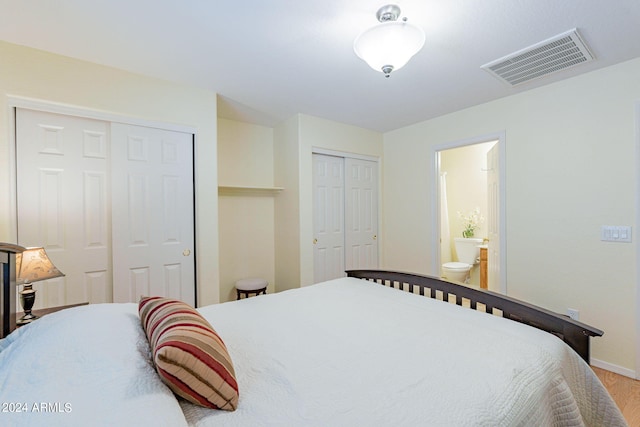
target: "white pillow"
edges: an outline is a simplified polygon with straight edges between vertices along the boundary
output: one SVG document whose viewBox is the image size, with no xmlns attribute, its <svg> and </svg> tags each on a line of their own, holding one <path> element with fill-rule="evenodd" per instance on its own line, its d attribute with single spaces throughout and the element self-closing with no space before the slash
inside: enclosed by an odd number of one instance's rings
<svg viewBox="0 0 640 427">
<path fill-rule="evenodd" d="M 102 425 L 150 425 L 183 426 L 187 424 L 175 396 L 159 379 L 151 362 L 149 346 L 138 317 L 136 304 L 100 304 L 77 307 L 50 314 L 12 333 L 0 344 L 0 389 L 1 419 L 3 425 L 37 426 Z"/>
</svg>

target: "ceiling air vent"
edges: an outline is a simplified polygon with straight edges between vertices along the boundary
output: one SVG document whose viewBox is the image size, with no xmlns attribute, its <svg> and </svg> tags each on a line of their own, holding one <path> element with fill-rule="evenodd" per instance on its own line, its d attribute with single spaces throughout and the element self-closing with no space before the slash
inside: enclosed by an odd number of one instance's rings
<svg viewBox="0 0 640 427">
<path fill-rule="evenodd" d="M 594 60 L 594 57 L 575 29 L 564 33 L 486 64 L 481 67 L 499 79 L 513 86 L 523 83 Z"/>
</svg>

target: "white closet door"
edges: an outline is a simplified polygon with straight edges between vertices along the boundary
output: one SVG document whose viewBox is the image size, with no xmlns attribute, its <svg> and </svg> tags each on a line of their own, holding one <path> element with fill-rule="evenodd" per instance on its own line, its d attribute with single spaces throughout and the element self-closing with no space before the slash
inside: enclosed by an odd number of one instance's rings
<svg viewBox="0 0 640 427">
<path fill-rule="evenodd" d="M 345 178 L 346 197 L 345 204 L 345 225 L 346 269 L 378 269 L 378 246 L 377 242 L 378 224 L 378 162 L 351 158 L 345 158 L 345 167 L 346 171 Z"/>
<path fill-rule="evenodd" d="M 374 269 L 378 267 L 378 163 L 373 161 L 320 154 L 313 154 L 314 240 L 314 279 L 315 283 L 345 276 L 345 270 L 354 269 Z"/>
<path fill-rule="evenodd" d="M 313 154 L 314 239 L 314 283 L 320 282 L 344 276 L 345 257 L 344 248 L 345 241 L 344 224 L 344 159 L 340 157 Z"/>
<path fill-rule="evenodd" d="M 113 123 L 111 128 L 112 142 L 112 197 L 114 209 L 112 213 L 113 235 L 114 302 L 137 302 L 142 295 L 154 295 L 176 298 L 195 305 L 194 209 L 193 176 L 193 139 L 191 134 Z"/>
<path fill-rule="evenodd" d="M 93 303 L 110 302 L 112 297 L 110 259 L 110 217 L 108 200 L 109 182 L 108 177 L 109 129 L 108 122 L 22 109 L 16 109 L 16 148 L 18 243 L 24 246 L 43 246 L 54 263 L 66 276 L 33 284 L 37 292 L 35 308 L 48 307 L 87 301 Z"/>
</svg>

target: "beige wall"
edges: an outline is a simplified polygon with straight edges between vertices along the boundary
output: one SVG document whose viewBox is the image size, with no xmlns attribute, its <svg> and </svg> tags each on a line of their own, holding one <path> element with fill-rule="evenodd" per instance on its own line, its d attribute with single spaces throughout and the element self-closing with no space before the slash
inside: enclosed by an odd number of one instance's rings
<svg viewBox="0 0 640 427">
<path fill-rule="evenodd" d="M 581 320 L 605 330 L 604 337 L 592 340 L 592 356 L 629 372 L 636 370 L 636 326 L 637 244 L 600 242 L 601 225 L 635 225 L 637 192 L 636 173 L 638 167 L 635 105 L 640 101 L 640 58 L 628 62 L 393 131 L 384 135 L 384 211 L 385 267 L 421 272 L 431 274 L 432 258 L 431 178 L 433 161 L 429 158 L 432 146 L 503 131 L 506 135 L 506 256 L 507 289 L 510 295 L 565 314 L 568 307 L 579 309 Z"/>
<path fill-rule="evenodd" d="M 171 83 L 7 43 L 0 41 L 0 56 L 2 63 L 0 70 L 0 92 L 3 96 L 0 110 L 0 187 L 12 189 L 14 169 L 11 157 L 13 142 L 13 130 L 9 122 L 12 116 L 9 105 L 11 97 L 24 97 L 44 102 L 93 110 L 101 113 L 124 116 L 149 121 L 182 125 L 196 129 L 196 217 L 198 233 L 196 241 L 197 271 L 199 286 L 198 295 L 199 305 L 215 303 L 219 298 L 218 257 L 218 224 L 216 140 L 216 93 Z M 0 191 L 0 241 L 14 242 L 16 218 L 11 193 Z"/>
<path fill-rule="evenodd" d="M 275 245 L 274 198 L 280 195 L 276 193 L 255 191 L 247 193 L 237 192 L 219 194 L 220 265 L 220 301 L 227 301 L 236 299 L 234 284 L 237 279 L 255 277 L 265 278 L 269 283 L 268 292 L 274 292 L 275 266 Z M 273 187 L 274 175 L 273 136 L 274 132 L 272 128 L 224 119 L 218 119 L 218 154 L 219 186 Z"/>
<path fill-rule="evenodd" d="M 281 272 L 282 277 L 286 277 L 286 288 L 308 285 L 313 283 L 313 242 L 312 155 L 314 149 L 330 150 L 346 154 L 363 155 L 382 158 L 382 134 L 376 132 L 307 115 L 299 115 L 280 125 L 276 132 L 276 185 L 286 187 L 298 188 L 297 194 L 277 200 L 276 204 L 280 203 L 278 210 L 283 216 L 276 214 L 280 225 L 276 227 L 276 239 L 288 239 L 277 252 L 276 270 Z M 286 272 L 288 263 L 298 261 L 299 269 L 297 278 Z M 284 219 L 285 215 L 297 215 L 295 220 Z"/>
<path fill-rule="evenodd" d="M 294 116 L 277 125 L 274 131 L 274 182 L 276 186 L 285 188 L 275 201 L 275 283 L 277 292 L 300 287 L 300 204 L 300 175 L 299 116 Z"/>
<path fill-rule="evenodd" d="M 365 155 L 382 159 L 382 134 L 361 128 L 306 115 L 300 115 L 300 122 L 300 186 L 302 190 L 300 196 L 300 228 L 301 278 L 300 282 L 302 286 L 312 284 L 314 275 L 313 266 L 313 200 L 312 196 L 313 172 L 312 154 L 314 149 L 334 150 L 346 154 Z M 383 200 L 381 194 L 378 200 Z"/>
<path fill-rule="evenodd" d="M 637 190 L 636 105 L 640 99 L 640 58 L 618 65 L 383 134 L 306 115 L 296 115 L 273 129 L 273 183 L 286 189 L 274 199 L 274 274 L 276 290 L 284 290 L 313 282 L 311 163 L 313 147 L 385 158 L 382 167 L 382 267 L 428 273 L 432 265 L 431 146 L 504 131 L 506 135 L 507 284 L 510 295 L 565 313 L 567 307 L 580 309 L 581 319 L 604 330 L 606 336 L 592 340 L 593 357 L 627 370 L 636 370 L 636 324 L 637 244 L 606 243 L 599 240 L 601 224 L 635 226 Z M 0 185 L 11 189 L 13 169 L 9 97 L 23 97 L 152 121 L 178 124 L 196 128 L 197 256 L 200 306 L 217 302 L 229 292 L 220 289 L 218 231 L 216 95 L 211 92 L 154 79 L 27 48 L 0 42 L 0 90 L 4 97 L 0 111 Z M 0 191 L 0 241 L 15 241 L 15 207 L 10 193 Z M 263 172 L 240 176 L 226 164 L 220 175 L 235 180 L 256 179 L 255 185 L 262 185 Z M 242 126 L 240 130 L 261 141 L 263 129 Z M 247 207 L 223 205 L 224 223 L 233 212 Z M 222 155 L 232 157 L 242 154 L 226 144 Z M 233 123 L 221 130 L 233 134 Z"/>
<path fill-rule="evenodd" d="M 218 180 L 220 186 L 272 187 L 274 181 L 273 132 L 273 128 L 220 118 L 218 118 Z"/>
</svg>

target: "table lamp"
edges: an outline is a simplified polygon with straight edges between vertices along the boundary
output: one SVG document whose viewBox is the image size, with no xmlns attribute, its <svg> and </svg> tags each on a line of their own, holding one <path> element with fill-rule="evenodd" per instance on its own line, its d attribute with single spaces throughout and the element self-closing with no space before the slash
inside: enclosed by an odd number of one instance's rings
<svg viewBox="0 0 640 427">
<path fill-rule="evenodd" d="M 53 264 L 48 257 L 44 248 L 40 247 L 28 248 L 21 253 L 16 253 L 16 281 L 18 285 L 22 284 L 24 288 L 20 292 L 20 300 L 25 313 L 16 323 L 22 325 L 32 322 L 38 317 L 32 314 L 32 310 L 35 300 L 36 290 L 32 288 L 32 283 L 43 280 L 64 276 Z"/>
</svg>

